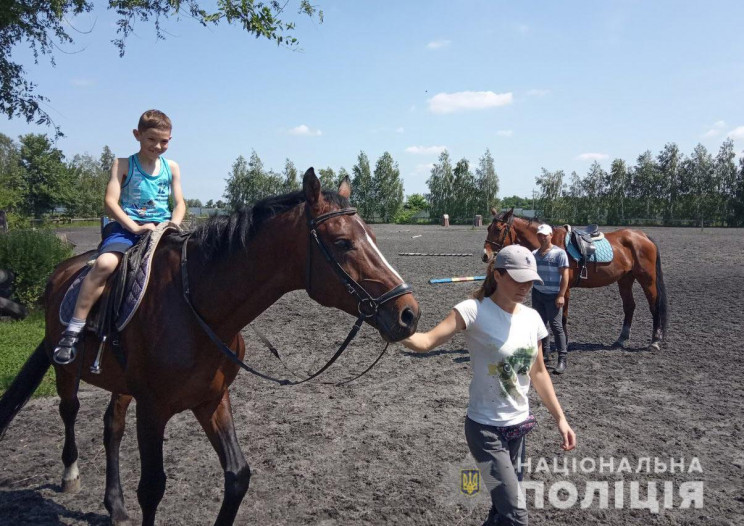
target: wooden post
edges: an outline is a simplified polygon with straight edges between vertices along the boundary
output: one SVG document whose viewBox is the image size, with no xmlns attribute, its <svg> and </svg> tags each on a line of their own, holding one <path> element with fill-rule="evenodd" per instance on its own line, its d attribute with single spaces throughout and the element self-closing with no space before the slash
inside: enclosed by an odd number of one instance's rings
<svg viewBox="0 0 744 526">
<path fill-rule="evenodd" d="M 475 215 L 474 222 L 474 226 L 476 227 L 480 227 L 483 225 L 482 220 L 482 215 Z"/>
<path fill-rule="evenodd" d="M 442 226 L 447 227 L 449 227 L 449 216 L 448 214 L 444 214 L 442 218 Z"/>
</svg>

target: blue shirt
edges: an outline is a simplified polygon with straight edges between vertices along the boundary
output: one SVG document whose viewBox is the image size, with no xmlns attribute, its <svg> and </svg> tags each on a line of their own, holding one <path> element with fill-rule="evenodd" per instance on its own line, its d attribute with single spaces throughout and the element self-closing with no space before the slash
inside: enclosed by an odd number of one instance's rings
<svg viewBox="0 0 744 526">
<path fill-rule="evenodd" d="M 537 271 L 544 283 L 541 285 L 535 282 L 533 288 L 539 292 L 545 294 L 558 294 L 560 290 L 560 284 L 561 274 L 560 269 L 569 267 L 568 256 L 564 250 L 554 245 L 543 255 L 540 254 L 540 249 L 533 251 L 537 265 Z"/>
<path fill-rule="evenodd" d="M 172 215 L 169 206 L 169 199 L 171 192 L 171 185 L 172 177 L 168 162 L 164 157 L 160 157 L 160 169 L 158 173 L 151 175 L 144 171 L 140 165 L 136 154 L 129 157 L 129 168 L 127 177 L 121 189 L 120 204 L 125 213 L 133 220 L 139 222 L 150 222 L 159 223 L 170 219 Z"/>
</svg>

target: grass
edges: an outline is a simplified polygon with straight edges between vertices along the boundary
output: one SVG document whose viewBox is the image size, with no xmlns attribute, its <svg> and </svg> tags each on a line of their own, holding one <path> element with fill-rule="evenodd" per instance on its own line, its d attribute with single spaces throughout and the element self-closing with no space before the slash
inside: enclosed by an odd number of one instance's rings
<svg viewBox="0 0 744 526">
<path fill-rule="evenodd" d="M 28 358 L 36 348 L 43 338 L 44 334 L 44 315 L 42 311 L 34 311 L 26 319 L 19 321 L 0 321 L 0 396 L 7 389 Z M 34 395 L 35 397 L 52 395 L 56 393 L 54 370 L 50 368 Z"/>
</svg>

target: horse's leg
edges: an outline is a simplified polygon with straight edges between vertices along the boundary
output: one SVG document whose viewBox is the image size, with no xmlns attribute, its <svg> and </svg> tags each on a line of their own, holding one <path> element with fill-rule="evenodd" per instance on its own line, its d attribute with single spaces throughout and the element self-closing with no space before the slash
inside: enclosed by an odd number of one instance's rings
<svg viewBox="0 0 744 526">
<path fill-rule="evenodd" d="M 75 437 L 75 422 L 80 405 L 77 394 L 77 381 L 74 374 L 57 367 L 56 374 L 56 381 L 57 391 L 60 398 L 59 413 L 63 421 L 65 429 L 65 436 L 62 457 L 64 468 L 61 487 L 64 493 L 75 493 L 79 491 L 81 486 L 77 462 L 78 454 Z"/>
<path fill-rule="evenodd" d="M 567 330 L 567 324 L 569 304 L 570 294 L 570 288 L 568 288 L 565 293 L 564 298 L 564 302 L 562 314 L 562 322 L 563 330 L 566 342 L 566 348 L 568 351 L 570 346 L 569 342 L 569 338 Z"/>
<path fill-rule="evenodd" d="M 106 452 L 106 484 L 104 504 L 110 515 L 112 524 L 117 525 L 129 524 L 129 520 L 124 503 L 124 499 L 120 481 L 119 466 L 119 450 L 125 427 L 126 411 L 133 397 L 126 395 L 112 394 L 110 402 L 104 416 L 104 444 Z"/>
<path fill-rule="evenodd" d="M 630 336 L 633 315 L 636 306 L 633 295 L 632 290 L 635 277 L 629 273 L 622 277 L 618 282 L 619 290 L 623 305 L 624 315 L 623 327 L 619 337 L 612 347 L 624 347 Z"/>
<path fill-rule="evenodd" d="M 163 444 L 165 427 L 170 416 L 165 416 L 152 401 L 143 401 L 138 398 L 136 407 L 137 423 L 137 433 L 141 467 L 140 480 L 137 491 L 138 501 L 142 510 L 142 526 L 154 526 L 156 510 L 164 494 L 166 485 L 166 477 L 163 466 Z"/>
<path fill-rule="evenodd" d="M 210 402 L 194 408 L 193 412 L 205 431 L 220 460 L 224 473 L 224 499 L 215 525 L 232 525 L 234 520 L 249 485 L 251 473 L 238 443 L 231 411 L 229 393 L 227 389 L 219 402 Z"/>
<path fill-rule="evenodd" d="M 661 327 L 659 311 L 657 307 L 657 302 L 658 294 L 655 277 L 644 271 L 637 276 L 638 281 L 642 288 L 649 304 L 649 308 L 653 318 L 652 341 L 647 350 L 656 351 L 660 350 L 660 344 L 663 334 Z"/>
</svg>

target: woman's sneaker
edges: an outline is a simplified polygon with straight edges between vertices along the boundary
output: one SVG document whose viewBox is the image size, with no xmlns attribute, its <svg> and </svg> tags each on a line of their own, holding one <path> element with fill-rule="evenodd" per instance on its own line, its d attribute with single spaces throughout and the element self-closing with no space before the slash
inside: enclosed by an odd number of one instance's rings
<svg viewBox="0 0 744 526">
<path fill-rule="evenodd" d="M 79 339 L 79 333 L 75 333 L 70 331 L 65 331 L 57 347 L 53 351 L 53 358 L 54 362 L 60 365 L 66 365 L 74 361 L 77 353 L 76 345 Z"/>
</svg>

